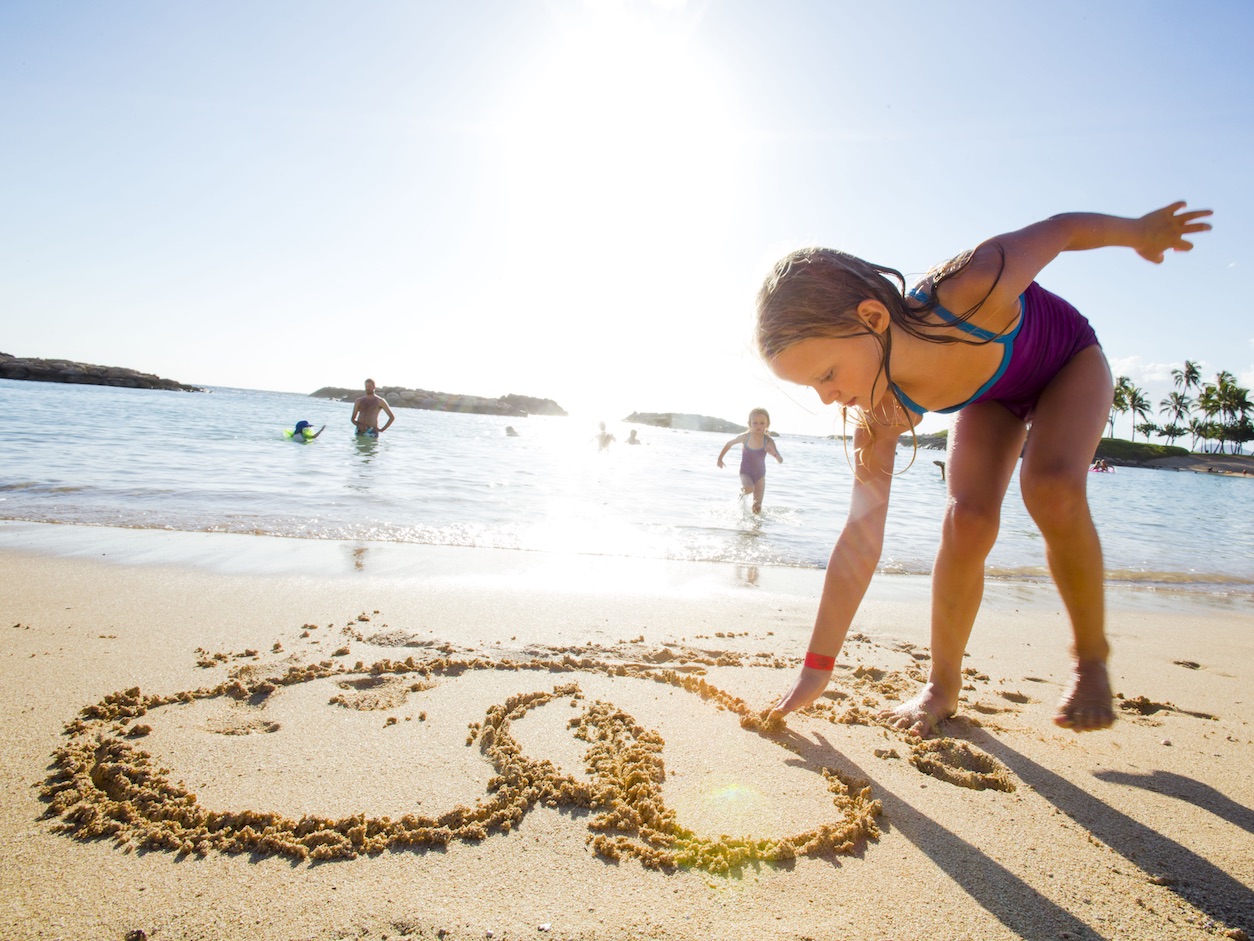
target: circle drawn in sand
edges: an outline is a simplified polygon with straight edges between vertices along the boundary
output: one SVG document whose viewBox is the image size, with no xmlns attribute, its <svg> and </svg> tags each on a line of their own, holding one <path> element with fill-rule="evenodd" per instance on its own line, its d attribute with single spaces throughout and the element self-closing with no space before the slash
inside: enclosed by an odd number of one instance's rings
<svg viewBox="0 0 1254 941">
<path fill-rule="evenodd" d="M 421 851 L 459 841 L 481 841 L 496 833 L 509 833 L 534 805 L 591 813 L 588 842 L 596 853 L 607 859 L 635 858 L 651 869 L 693 868 L 724 874 L 752 862 L 780 863 L 796 857 L 848 853 L 879 836 L 880 801 L 872 799 L 869 785 L 827 768 L 819 769 L 837 814 L 835 821 L 782 839 L 705 838 L 680 825 L 661 797 L 664 739 L 609 702 L 587 702 L 576 682 L 517 695 L 489 708 L 483 722 L 472 725 L 467 745 L 476 745 L 495 770 L 486 794 L 471 807 L 459 806 L 436 816 L 406 814 L 396 819 L 358 814 L 338 819 L 309 815 L 296 819 L 260 810 L 208 810 L 148 754 L 127 740 L 127 723 L 163 707 L 222 697 L 254 702 L 278 688 L 328 677 L 342 677 L 345 707 L 372 709 L 409 689 L 471 670 L 526 670 L 597 673 L 647 679 L 681 688 L 740 716 L 743 729 L 765 735 L 770 729 L 743 701 L 699 678 L 670 669 L 616 666 L 568 655 L 560 660 L 503 661 L 486 658 L 383 661 L 350 669 L 327 660 L 247 683 L 237 678 L 214 687 L 160 696 L 142 694 L 138 687 L 108 695 L 65 726 L 69 742 L 54 753 L 54 771 L 41 786 L 49 817 L 59 817 L 58 830 L 84 840 L 110 838 L 121 845 L 199 855 L 215 852 L 275 855 L 304 860 L 346 859 L 409 848 Z M 583 760 L 591 781 L 580 781 L 544 761 L 527 758 L 512 733 L 510 724 L 541 704 L 563 699 L 584 709 L 568 723 L 576 738 L 588 744 Z"/>
<path fill-rule="evenodd" d="M 916 743 L 911 746 L 910 763 L 928 775 L 958 786 L 979 790 L 991 789 L 1006 792 L 1013 792 L 1015 788 L 1008 768 L 996 758 L 965 741 L 949 738 L 941 738 Z"/>
</svg>

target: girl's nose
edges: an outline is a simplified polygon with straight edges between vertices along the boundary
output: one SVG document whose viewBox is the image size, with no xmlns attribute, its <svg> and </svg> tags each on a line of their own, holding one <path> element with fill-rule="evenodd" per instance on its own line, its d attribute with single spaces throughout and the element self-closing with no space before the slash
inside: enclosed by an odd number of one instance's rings
<svg viewBox="0 0 1254 941">
<path fill-rule="evenodd" d="M 829 386 L 816 387 L 816 391 L 824 405 L 830 405 L 837 401 L 835 390 Z"/>
</svg>

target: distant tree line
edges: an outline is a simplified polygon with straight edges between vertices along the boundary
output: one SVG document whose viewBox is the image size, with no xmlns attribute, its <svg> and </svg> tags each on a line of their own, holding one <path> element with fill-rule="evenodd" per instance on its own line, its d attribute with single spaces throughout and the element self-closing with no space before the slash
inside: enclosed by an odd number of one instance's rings
<svg viewBox="0 0 1254 941">
<path fill-rule="evenodd" d="M 1169 445 L 1186 435 L 1191 436 L 1191 450 L 1198 451 L 1198 441 L 1203 442 L 1203 449 L 1222 453 L 1227 446 L 1233 454 L 1240 451 L 1244 444 L 1254 439 L 1254 403 L 1250 398 L 1250 390 L 1238 386 L 1232 373 L 1220 370 L 1213 383 L 1203 382 L 1197 363 L 1186 360 L 1182 367 L 1171 371 L 1176 390 L 1160 401 L 1157 415 L 1166 417 L 1162 425 L 1151 420 L 1153 404 L 1126 376 L 1117 377 L 1110 417 L 1110 437 L 1114 437 L 1115 416 L 1130 413 L 1133 421 L 1132 441 L 1140 431 L 1147 440 L 1153 434 L 1165 439 Z"/>
</svg>

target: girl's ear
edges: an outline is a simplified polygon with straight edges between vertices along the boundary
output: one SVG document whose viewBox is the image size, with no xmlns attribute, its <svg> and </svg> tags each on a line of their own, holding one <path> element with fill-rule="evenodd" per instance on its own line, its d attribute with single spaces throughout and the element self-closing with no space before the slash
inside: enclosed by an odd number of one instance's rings
<svg viewBox="0 0 1254 941">
<path fill-rule="evenodd" d="M 876 334 L 881 334 L 887 330 L 891 320 L 891 316 L 884 304 L 874 299 L 868 298 L 859 303 L 856 312 L 859 319 L 869 330 Z"/>
</svg>

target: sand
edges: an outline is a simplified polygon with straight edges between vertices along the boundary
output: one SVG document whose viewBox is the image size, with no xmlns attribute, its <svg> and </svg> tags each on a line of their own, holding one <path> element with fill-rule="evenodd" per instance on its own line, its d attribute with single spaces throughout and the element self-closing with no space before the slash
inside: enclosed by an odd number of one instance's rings
<svg viewBox="0 0 1254 941">
<path fill-rule="evenodd" d="M 1254 934 L 1254 615 L 1248 599 L 1111 591 L 1112 676 L 1121 716 L 1114 730 L 1076 737 L 1049 722 L 1067 675 L 1066 623 L 1048 586 L 992 585 L 969 648 L 964 711 L 923 744 L 879 724 L 875 713 L 912 692 L 928 666 L 926 582 L 881 577 L 859 615 L 826 697 L 781 729 L 764 728 L 759 713 L 790 684 L 813 617 L 818 574 L 451 549 L 312 545 L 298 541 L 8 525 L 0 538 L 1 790 L 0 937 L 7 939 L 675 938 L 848 939 L 1188 939 Z"/>
<path fill-rule="evenodd" d="M 1145 466 L 1158 469 L 1207 473 L 1250 478 L 1254 478 L 1254 456 L 1242 454 L 1210 453 L 1195 453 L 1186 455 L 1159 458 L 1146 462 Z"/>
</svg>

